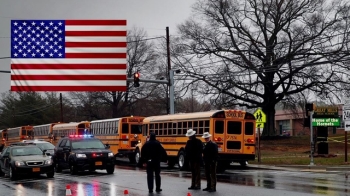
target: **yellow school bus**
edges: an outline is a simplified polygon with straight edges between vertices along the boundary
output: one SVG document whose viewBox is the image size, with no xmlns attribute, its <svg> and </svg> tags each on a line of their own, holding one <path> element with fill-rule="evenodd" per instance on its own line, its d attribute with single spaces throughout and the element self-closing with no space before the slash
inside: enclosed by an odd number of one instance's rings
<svg viewBox="0 0 350 196">
<path fill-rule="evenodd" d="M 7 129 L 2 129 L 4 130 L 0 130 L 0 135 L 1 139 L 0 137 L 1 141 L 1 145 L 6 146 L 7 140 L 8 140 L 7 133 Z"/>
<path fill-rule="evenodd" d="M 245 111 L 239 110 L 214 110 L 216 111 L 211 111 L 191 113 L 184 113 L 169 115 L 156 116 L 146 117 L 143 121 L 143 138 L 141 143 L 144 143 L 150 132 L 154 132 L 157 136 L 157 140 L 161 143 L 167 152 L 168 156 L 168 163 L 170 167 L 177 163 L 180 169 L 183 169 L 187 167 L 187 160 L 185 160 L 185 146 L 188 139 L 185 135 L 188 129 L 192 129 L 196 131 L 196 136 L 204 142 L 202 136 L 204 132 L 209 132 L 212 136 L 212 140 L 216 142 L 218 146 L 219 152 L 218 168 L 223 170 L 227 168 L 231 162 L 237 162 L 244 166 L 247 164 L 247 161 L 254 160 L 256 151 L 255 148 L 255 125 L 256 121 L 254 115 Z"/>
<path fill-rule="evenodd" d="M 33 139 L 33 126 L 27 125 L 29 126 L 24 126 L 13 128 L 8 128 L 6 132 L 7 132 L 7 139 L 6 144 L 9 145 L 13 143 L 20 142 L 24 140 Z"/>
<path fill-rule="evenodd" d="M 60 123 L 53 125 L 52 130 L 53 137 L 52 142 L 53 145 L 56 145 L 60 138 L 63 137 L 67 137 L 71 135 L 85 135 L 90 134 L 90 122 L 86 121 L 81 121 L 83 122 L 76 122 L 64 123 Z"/>
<path fill-rule="evenodd" d="M 33 126 L 34 139 L 36 139 L 53 143 L 53 126 L 59 123 L 48 123 L 50 124 L 39 125 Z"/>
<path fill-rule="evenodd" d="M 145 117 L 137 116 L 131 116 L 129 117 L 125 117 L 109 119 L 97 120 L 90 122 L 90 126 L 91 134 L 95 137 L 100 139 L 104 144 L 108 144 L 110 146 L 110 150 L 115 154 L 115 156 L 121 157 L 125 157 L 129 158 L 130 162 L 133 163 L 138 162 L 140 153 L 136 151 L 136 146 L 139 142 L 142 135 L 142 122 Z"/>
</svg>

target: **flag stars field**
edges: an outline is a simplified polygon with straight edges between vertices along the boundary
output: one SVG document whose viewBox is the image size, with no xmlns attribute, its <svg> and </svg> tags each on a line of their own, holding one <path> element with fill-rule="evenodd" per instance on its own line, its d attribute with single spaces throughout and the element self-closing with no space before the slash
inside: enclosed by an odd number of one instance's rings
<svg viewBox="0 0 350 196">
<path fill-rule="evenodd" d="M 11 23 L 11 91 L 126 91 L 126 34 L 126 20 L 22 20 L 13 20 Z"/>
</svg>

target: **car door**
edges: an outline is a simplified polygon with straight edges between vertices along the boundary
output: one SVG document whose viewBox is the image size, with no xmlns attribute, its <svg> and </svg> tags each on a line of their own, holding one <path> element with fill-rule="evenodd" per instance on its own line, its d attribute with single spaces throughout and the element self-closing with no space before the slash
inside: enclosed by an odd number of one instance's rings
<svg viewBox="0 0 350 196">
<path fill-rule="evenodd" d="M 69 167 L 69 157 L 71 150 L 71 144 L 70 140 L 66 140 L 66 141 L 63 147 L 63 157 L 64 167 L 67 168 Z"/>
<path fill-rule="evenodd" d="M 58 144 L 55 154 L 55 160 L 59 166 L 60 165 L 62 167 L 63 167 L 65 163 L 64 162 L 64 155 L 63 148 L 67 141 L 65 138 L 64 140 L 60 140 L 62 141 Z"/>
<path fill-rule="evenodd" d="M 10 148 L 6 148 L 2 151 L 0 159 L 1 170 L 5 173 L 7 173 L 9 169 L 10 155 L 9 157 L 10 152 Z"/>
<path fill-rule="evenodd" d="M 7 148 L 3 149 L 2 153 L 0 155 L 0 165 L 1 171 L 3 167 L 4 169 L 4 160 L 5 158 L 3 156 L 7 150 Z"/>
</svg>

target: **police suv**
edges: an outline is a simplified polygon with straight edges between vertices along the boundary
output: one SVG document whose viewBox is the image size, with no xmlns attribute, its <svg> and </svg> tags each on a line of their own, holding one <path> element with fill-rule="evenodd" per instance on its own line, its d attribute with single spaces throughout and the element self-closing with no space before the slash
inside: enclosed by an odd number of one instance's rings
<svg viewBox="0 0 350 196">
<path fill-rule="evenodd" d="M 56 172 L 60 172 L 64 169 L 70 169 L 70 174 L 76 174 L 80 171 L 90 170 L 88 171 L 102 170 L 106 169 L 108 174 L 113 174 L 115 167 L 114 158 L 114 154 L 109 150 L 109 146 L 103 144 L 101 140 L 93 137 L 93 135 L 71 135 L 68 137 L 64 137 L 60 139 L 56 146 L 54 150 L 53 160 Z"/>
</svg>

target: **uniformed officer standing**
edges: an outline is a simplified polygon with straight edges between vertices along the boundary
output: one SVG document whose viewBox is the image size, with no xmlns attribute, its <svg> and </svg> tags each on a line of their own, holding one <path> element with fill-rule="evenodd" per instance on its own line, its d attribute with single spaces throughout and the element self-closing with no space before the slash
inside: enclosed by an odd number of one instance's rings
<svg viewBox="0 0 350 196">
<path fill-rule="evenodd" d="M 146 168 L 147 174 L 147 181 L 148 185 L 149 193 L 153 193 L 154 181 L 154 177 L 153 173 L 155 174 L 156 190 L 158 193 L 162 191 L 161 187 L 160 166 L 160 162 L 163 161 L 165 162 L 167 159 L 167 155 L 165 150 L 162 146 L 159 141 L 156 140 L 156 134 L 152 132 L 150 135 L 149 141 L 146 142 L 143 146 L 141 150 L 141 162 L 147 164 Z"/>
<path fill-rule="evenodd" d="M 203 158 L 205 166 L 205 173 L 207 181 L 207 187 L 203 189 L 203 191 L 214 192 L 216 191 L 216 181 L 217 183 L 216 175 L 216 171 L 218 155 L 218 148 L 217 144 L 212 141 L 211 141 L 210 137 L 213 136 L 208 132 L 204 132 L 202 138 L 204 138 L 206 143 L 205 144 L 203 151 Z"/>
<path fill-rule="evenodd" d="M 197 138 L 196 139 L 195 131 L 191 129 L 189 129 L 186 134 L 186 136 L 190 138 L 189 139 L 186 144 L 185 148 L 186 154 L 186 158 L 189 162 L 191 170 L 192 178 L 191 185 L 188 189 L 200 190 L 201 186 L 200 169 L 202 161 L 202 156 L 203 146 L 202 141 Z"/>
</svg>

